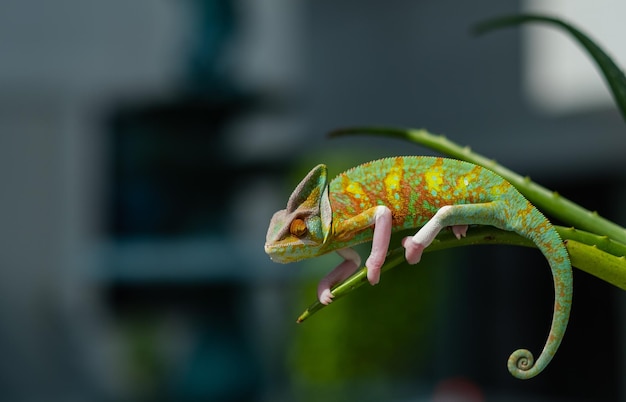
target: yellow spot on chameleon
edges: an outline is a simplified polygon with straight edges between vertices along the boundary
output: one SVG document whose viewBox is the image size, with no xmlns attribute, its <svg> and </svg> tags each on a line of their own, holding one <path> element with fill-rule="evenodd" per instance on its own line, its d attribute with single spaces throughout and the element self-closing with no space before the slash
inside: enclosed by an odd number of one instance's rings
<svg viewBox="0 0 626 402">
<path fill-rule="evenodd" d="M 500 196 L 504 194 L 505 194 L 509 187 L 508 183 L 504 182 L 501 183 L 501 184 L 493 186 L 490 191 L 492 196 Z"/>
<path fill-rule="evenodd" d="M 354 182 L 354 181 L 349 183 L 345 190 L 349 193 L 353 194 L 358 198 L 365 195 L 364 191 L 361 185 L 357 182 Z"/>
<path fill-rule="evenodd" d="M 394 172 L 393 173 L 393 169 L 385 178 L 384 180 L 387 190 L 393 190 L 399 188 L 400 182 L 400 176 Z"/>
<path fill-rule="evenodd" d="M 432 169 L 425 173 L 425 178 L 428 188 L 436 192 L 440 191 L 443 183 L 443 172 L 441 167 L 433 167 Z"/>
<path fill-rule="evenodd" d="M 384 179 L 385 188 L 388 202 L 392 205 L 397 209 L 399 208 L 398 202 L 400 202 L 400 197 L 399 193 L 401 185 L 401 181 L 403 176 L 402 163 L 397 163 L 392 166 L 387 174 Z"/>
</svg>

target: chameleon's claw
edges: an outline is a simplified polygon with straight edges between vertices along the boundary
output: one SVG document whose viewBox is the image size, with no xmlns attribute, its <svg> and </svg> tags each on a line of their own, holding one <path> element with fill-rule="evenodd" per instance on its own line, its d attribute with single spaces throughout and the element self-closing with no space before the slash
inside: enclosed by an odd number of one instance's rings
<svg viewBox="0 0 626 402">
<path fill-rule="evenodd" d="M 468 225 L 455 225 L 451 227 L 453 233 L 459 241 L 462 237 L 466 237 L 466 234 L 468 229 Z"/>
<path fill-rule="evenodd" d="M 408 236 L 403 239 L 401 243 L 405 250 L 405 257 L 408 263 L 412 265 L 417 264 L 421 259 L 422 253 L 425 247 L 424 245 L 416 243 L 411 236 Z"/>
<path fill-rule="evenodd" d="M 367 276 L 368 280 L 371 285 L 376 285 L 379 283 L 380 279 L 381 270 L 381 266 L 371 266 L 366 263 L 367 271 Z"/>
<path fill-rule="evenodd" d="M 437 228 L 430 237 L 425 239 L 425 244 L 421 241 L 416 241 L 416 237 L 422 238 L 419 233 L 415 236 L 411 236 L 405 237 L 402 241 L 402 245 L 405 249 L 405 258 L 409 264 L 417 264 L 421 259 L 423 251 L 430 243 L 434 237 L 438 232 Z M 468 225 L 455 225 L 450 228 L 457 239 L 465 238 L 468 229 Z"/>
<path fill-rule="evenodd" d="M 345 260 L 341 263 L 330 272 L 319 282 L 317 290 L 318 295 L 318 299 L 322 304 L 327 305 L 332 302 L 333 295 L 330 290 L 332 287 L 348 278 L 353 273 L 354 273 L 361 263 L 360 255 L 350 248 L 342 249 L 336 251 Z"/>
<path fill-rule="evenodd" d="M 323 289 L 318 295 L 318 299 L 323 305 L 327 305 L 330 304 L 333 300 L 334 296 L 328 287 L 327 289 Z"/>
<path fill-rule="evenodd" d="M 389 208 L 384 206 L 377 206 L 374 218 L 374 229 L 371 253 L 366 262 L 367 272 L 367 278 L 371 285 L 375 285 L 379 283 L 380 279 L 381 268 L 385 261 L 391 236 L 393 215 Z"/>
</svg>

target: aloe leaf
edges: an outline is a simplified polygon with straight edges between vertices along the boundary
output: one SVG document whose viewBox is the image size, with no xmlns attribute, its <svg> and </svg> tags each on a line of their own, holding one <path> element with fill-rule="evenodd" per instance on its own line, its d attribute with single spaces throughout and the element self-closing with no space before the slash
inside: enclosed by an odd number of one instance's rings
<svg viewBox="0 0 626 402">
<path fill-rule="evenodd" d="M 626 245 L 611 240 L 605 237 L 571 228 L 556 226 L 557 230 L 565 242 L 573 266 L 597 277 L 621 289 L 626 291 Z M 484 244 L 490 244 L 511 245 L 529 247 L 535 247 L 533 242 L 512 232 L 498 229 L 491 227 L 484 226 L 473 228 L 468 232 L 466 237 L 457 240 L 451 232 L 442 232 L 424 252 L 431 252 L 456 247 Z M 334 302 L 344 297 L 368 282 L 366 268 L 362 267 L 354 274 L 346 280 L 333 288 Z M 404 262 L 404 249 L 400 247 L 394 249 L 388 254 L 387 259 L 382 268 L 383 274 Z M 326 306 L 315 300 L 298 318 L 296 322 L 301 323 Z"/>
<path fill-rule="evenodd" d="M 493 30 L 531 22 L 546 23 L 563 29 L 570 34 L 584 47 L 600 69 L 612 93 L 614 99 L 625 121 L 626 121 L 626 77 L 620 68 L 604 50 L 585 34 L 570 24 L 556 18 L 539 15 L 523 14 L 500 17 L 481 22 L 474 27 L 473 31 L 478 34 L 488 33 Z"/>
<path fill-rule="evenodd" d="M 566 247 L 570 256 L 572 265 L 603 280 L 616 286 L 623 290 L 626 290 L 626 256 L 617 257 L 605 252 L 594 246 L 590 246 L 573 240 L 566 241 Z"/>
<path fill-rule="evenodd" d="M 491 170 L 499 175 L 516 187 L 527 199 L 542 211 L 559 219 L 568 225 L 603 236 L 605 235 L 621 243 L 626 244 L 626 229 L 600 216 L 597 212 L 588 210 L 554 192 L 547 189 L 534 182 L 527 177 L 523 177 L 494 161 L 474 152 L 468 147 L 463 147 L 457 144 L 443 136 L 433 134 L 421 129 L 413 129 L 382 127 L 354 127 L 335 130 L 329 134 L 331 137 L 347 135 L 364 134 L 403 139 L 418 144 L 422 145 L 452 157 L 479 165 Z"/>
</svg>

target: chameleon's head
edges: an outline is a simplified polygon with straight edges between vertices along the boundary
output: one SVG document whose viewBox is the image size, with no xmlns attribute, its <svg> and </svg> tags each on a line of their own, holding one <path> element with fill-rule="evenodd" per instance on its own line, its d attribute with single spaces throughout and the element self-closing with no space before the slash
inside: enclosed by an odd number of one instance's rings
<svg viewBox="0 0 626 402">
<path fill-rule="evenodd" d="M 299 184 L 289 198 L 286 209 L 276 212 L 271 220 L 266 237 L 265 251 L 274 262 L 287 263 L 321 255 L 321 250 L 329 237 L 332 219 L 332 213 L 328 196 L 327 175 L 326 165 L 319 165 L 312 169 Z"/>
</svg>

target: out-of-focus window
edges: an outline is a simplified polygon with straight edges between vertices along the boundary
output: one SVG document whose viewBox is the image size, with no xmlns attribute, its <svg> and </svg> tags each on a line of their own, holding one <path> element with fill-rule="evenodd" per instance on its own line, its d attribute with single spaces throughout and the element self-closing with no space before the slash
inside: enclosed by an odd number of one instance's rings
<svg viewBox="0 0 626 402">
<path fill-rule="evenodd" d="M 614 102 L 599 70 L 587 53 L 571 36 L 546 24 L 528 24 L 524 28 L 524 88 L 530 102 L 538 109 L 548 113 L 561 114 L 593 109 L 602 109 L 613 107 Z M 626 3 L 622 0 L 607 0 L 600 3 L 586 0 L 524 0 L 524 12 L 553 16 L 572 24 L 586 34 L 599 45 L 620 65 L 626 65 L 626 47 L 623 42 L 626 37 L 626 26 L 623 21 L 626 10 Z"/>
</svg>

